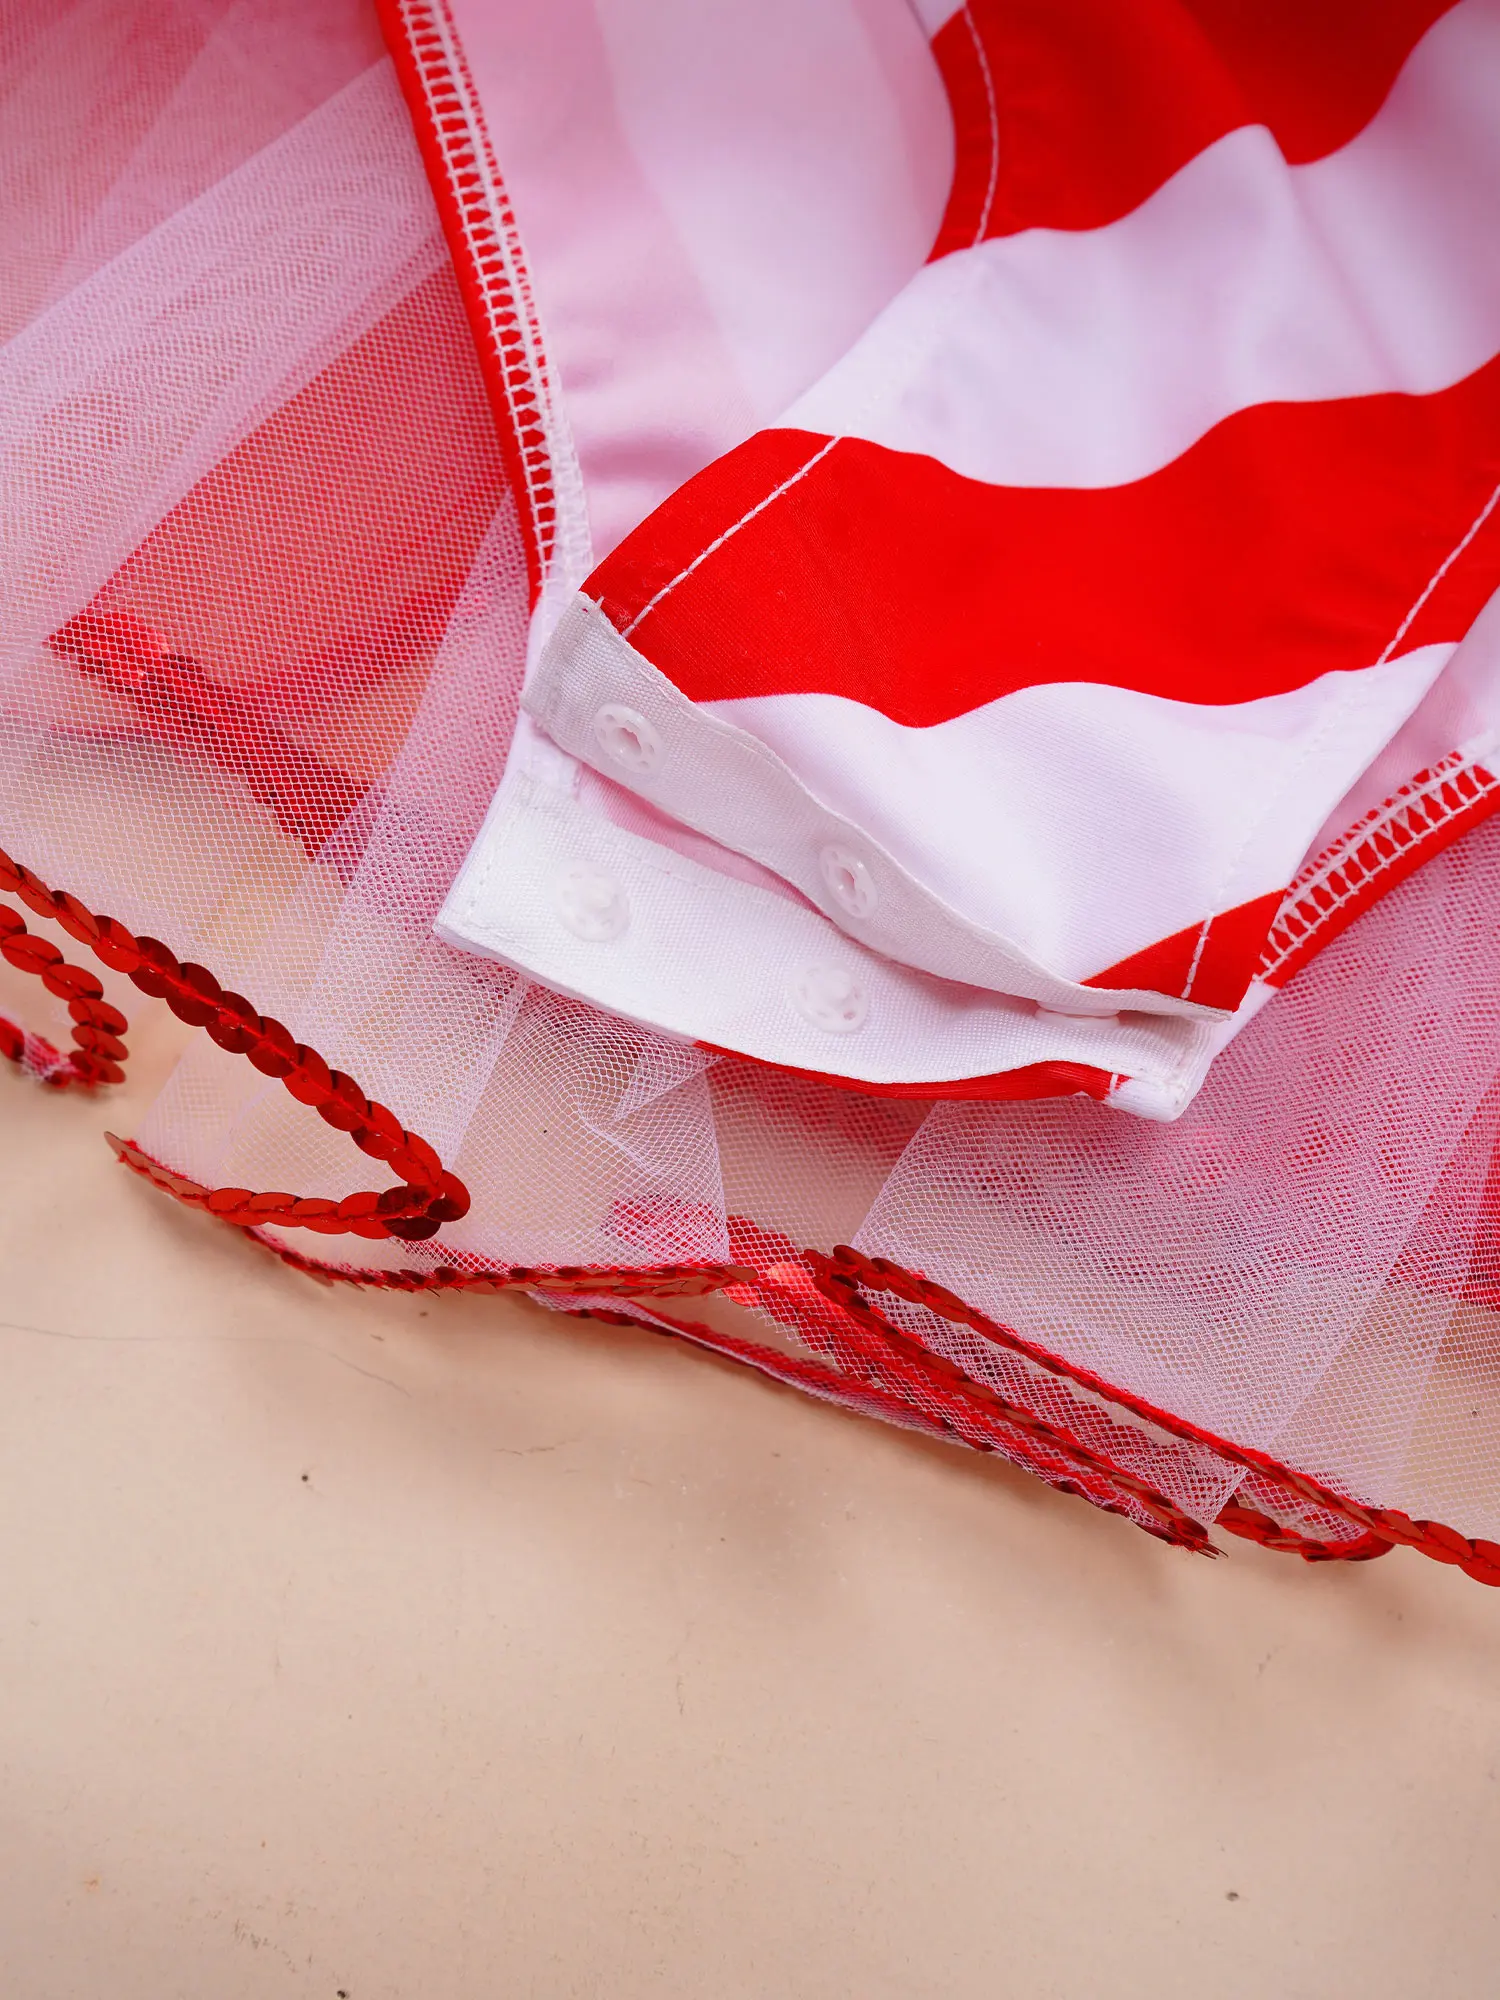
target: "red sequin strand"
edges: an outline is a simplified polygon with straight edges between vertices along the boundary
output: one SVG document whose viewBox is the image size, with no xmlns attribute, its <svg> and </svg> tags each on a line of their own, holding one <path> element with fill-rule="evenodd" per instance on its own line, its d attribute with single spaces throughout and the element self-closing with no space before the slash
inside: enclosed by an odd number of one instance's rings
<svg viewBox="0 0 1500 2000">
<path fill-rule="evenodd" d="M 0 851 L 0 890 L 16 896 L 37 914 L 52 920 L 149 996 L 162 998 L 179 1020 L 203 1028 L 223 1050 L 246 1058 L 335 1128 L 347 1132 L 358 1149 L 402 1175 L 402 1184 L 333 1200 L 240 1188 L 208 1189 L 168 1170 L 126 1141 L 107 1135 L 122 1162 L 185 1204 L 241 1225 L 297 1226 L 324 1233 L 422 1241 L 469 1211 L 470 1193 L 422 1137 L 403 1128 L 387 1108 L 366 1098 L 353 1079 L 330 1066 L 273 1018 L 260 1015 L 243 996 L 224 990 L 205 966 L 179 961 L 164 943 L 135 935 L 115 919 L 91 912 L 70 894 L 52 890 L 31 872 Z M 93 973 L 68 965 L 56 947 L 29 934 L 22 918 L 0 906 L 0 954 L 69 1002 L 79 1049 L 70 1059 L 81 1082 L 121 1082 L 125 1018 L 102 1002 L 102 987 Z"/>
<path fill-rule="evenodd" d="M 1284 1528 L 1256 1510 L 1233 1504 L 1219 1516 L 1228 1531 L 1313 1560 L 1366 1560 L 1379 1553 L 1369 1541 L 1409 1546 L 1432 1559 L 1457 1566 L 1477 1582 L 1500 1587 L 1500 1543 L 1467 1537 L 1441 1523 L 1413 1519 L 1400 1510 L 1369 1507 L 1258 1451 L 1231 1442 L 1130 1395 L 1087 1371 L 1045 1352 L 1013 1330 L 987 1317 L 941 1286 L 886 1259 L 868 1257 L 850 1246 L 838 1245 L 829 1259 L 812 1252 L 806 1257 L 815 1282 L 825 1296 L 868 1324 L 896 1331 L 862 1295 L 862 1291 L 886 1292 L 924 1306 L 952 1323 L 962 1325 L 1172 1435 L 1201 1444 L 1286 1492 L 1292 1505 L 1308 1502 L 1363 1531 L 1359 1540 L 1321 1543 Z"/>
<path fill-rule="evenodd" d="M 32 935 L 18 913 L 0 904 L 0 954 L 12 967 L 39 978 L 47 991 L 67 1002 L 72 1022 L 73 1050 L 62 1052 L 8 1020 L 0 1021 L 0 1055 L 27 1067 L 50 1087 L 87 1086 L 123 1081 L 123 1063 L 129 1051 L 121 1038 L 127 1026 L 125 1016 L 103 999 L 103 986 L 95 974 L 64 959 L 62 952 L 48 940 Z M 0 872 L 0 887 L 14 887 Z M 13 890 L 24 893 L 20 883 Z"/>
</svg>

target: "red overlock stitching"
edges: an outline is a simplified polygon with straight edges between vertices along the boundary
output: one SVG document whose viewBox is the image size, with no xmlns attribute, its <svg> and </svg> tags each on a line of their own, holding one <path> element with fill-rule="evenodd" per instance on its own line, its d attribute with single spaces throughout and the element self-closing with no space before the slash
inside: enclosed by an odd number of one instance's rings
<svg viewBox="0 0 1500 2000">
<path fill-rule="evenodd" d="M 1304 866 L 1289 888 L 1270 930 L 1257 977 L 1268 985 L 1282 987 L 1384 894 L 1500 807 L 1500 780 L 1483 764 L 1456 752 L 1421 771 Z"/>
<path fill-rule="evenodd" d="M 519 234 L 445 0 L 376 0 L 376 9 L 410 114 L 474 337 L 520 519 L 532 604 L 536 603 L 552 561 L 558 512 L 542 397 L 540 324 L 519 261 Z"/>
</svg>

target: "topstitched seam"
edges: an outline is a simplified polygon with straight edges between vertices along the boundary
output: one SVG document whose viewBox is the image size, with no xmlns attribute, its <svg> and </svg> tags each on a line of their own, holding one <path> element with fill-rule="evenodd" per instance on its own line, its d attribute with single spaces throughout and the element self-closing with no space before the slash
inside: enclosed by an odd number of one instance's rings
<svg viewBox="0 0 1500 2000">
<path fill-rule="evenodd" d="M 1180 996 L 1184 1000 L 1189 999 L 1207 942 L 1209 931 L 1215 917 L 1211 914 L 1202 924 Z"/>
<path fill-rule="evenodd" d="M 706 560 L 751 521 L 808 474 L 842 440 L 837 436 L 827 440 L 802 466 L 723 531 L 653 596 L 620 632 L 620 636 L 627 639 L 656 607 Z"/>
<path fill-rule="evenodd" d="M 979 221 L 971 247 L 980 245 L 986 238 L 998 184 L 1000 149 L 998 107 L 992 72 L 985 47 L 970 6 L 965 5 L 964 16 L 974 47 L 985 89 L 990 128 L 991 153 L 989 179 Z"/>
<path fill-rule="evenodd" d="M 1498 484 L 1464 535 L 1439 565 L 1402 621 L 1393 637 L 1377 660 L 1376 665 L 1386 664 L 1420 612 L 1449 570 L 1472 542 L 1500 501 L 1500 484 Z"/>
</svg>

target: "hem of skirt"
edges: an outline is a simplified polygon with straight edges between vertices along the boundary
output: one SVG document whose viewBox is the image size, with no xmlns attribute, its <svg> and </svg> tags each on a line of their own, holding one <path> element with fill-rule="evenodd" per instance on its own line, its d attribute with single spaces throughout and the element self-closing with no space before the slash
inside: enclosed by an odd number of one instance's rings
<svg viewBox="0 0 1500 2000">
<path fill-rule="evenodd" d="M 733 1262 L 723 1264 L 491 1266 L 468 1260 L 400 1270 L 368 1270 L 308 1257 L 266 1237 L 258 1238 L 282 1260 L 319 1281 L 406 1292 L 522 1292 L 574 1316 L 662 1332 L 850 1410 L 1004 1458 L 1056 1489 L 1126 1518 L 1157 1538 L 1196 1554 L 1217 1555 L 1206 1525 L 1153 1483 L 1057 1419 L 975 1378 L 896 1327 L 864 1294 L 895 1294 L 1024 1357 L 1030 1365 L 1072 1386 L 1113 1415 L 1207 1451 L 1246 1476 L 1246 1485 L 1218 1508 L 1209 1526 L 1313 1563 L 1369 1561 L 1405 1545 L 1486 1585 L 1500 1586 L 1500 1545 L 1403 1512 L 1363 1502 L 1308 1473 L 1172 1414 L 1027 1340 L 921 1275 L 842 1245 L 830 1257 L 802 1249 L 744 1222 L 734 1225 Z M 671 1313 L 671 1300 L 715 1292 L 795 1333 L 812 1353 L 794 1353 Z M 1305 1523 L 1309 1513 L 1339 1532 L 1313 1532 Z"/>
</svg>

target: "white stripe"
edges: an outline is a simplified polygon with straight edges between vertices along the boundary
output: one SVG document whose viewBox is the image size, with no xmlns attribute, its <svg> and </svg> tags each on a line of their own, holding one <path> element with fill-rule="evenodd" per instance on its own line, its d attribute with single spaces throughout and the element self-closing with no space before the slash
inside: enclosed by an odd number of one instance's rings
<svg viewBox="0 0 1500 2000">
<path fill-rule="evenodd" d="M 954 0 L 909 0 L 912 10 L 928 38 L 932 38 L 956 14 L 965 10 Z"/>
<path fill-rule="evenodd" d="M 449 3 L 526 254 L 547 353 L 584 480 L 595 555 L 601 557 L 681 483 L 764 424 L 832 364 L 924 263 L 942 215 L 952 177 L 952 121 L 937 67 L 904 0 L 453 0 Z"/>
<path fill-rule="evenodd" d="M 837 366 L 785 413 L 786 426 L 869 439 L 901 451 L 926 453 L 971 478 L 1012 485 L 1106 486 L 1137 479 L 1167 464 L 1226 416 L 1259 403 L 1440 390 L 1466 377 L 1500 348 L 1500 0 L 1463 0 L 1419 42 L 1378 115 L 1346 148 L 1308 165 L 1289 168 L 1264 127 L 1241 128 L 1207 148 L 1130 215 L 1094 231 L 1033 230 L 955 253 L 924 269 Z"/>
<path fill-rule="evenodd" d="M 1290 881 L 1329 807 L 1408 716 L 1456 648 L 1438 643 L 1358 674 L 1331 674 L 1289 693 L 1216 708 L 1101 685 L 1074 683 L 1030 687 L 932 727 L 911 729 L 859 703 L 824 694 L 760 697 L 708 705 L 774 750 L 813 796 L 857 825 L 943 904 L 1009 939 L 1065 978 L 1085 979 L 1145 946 Z"/>
</svg>

